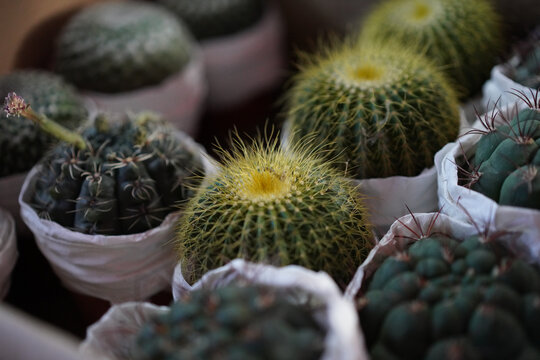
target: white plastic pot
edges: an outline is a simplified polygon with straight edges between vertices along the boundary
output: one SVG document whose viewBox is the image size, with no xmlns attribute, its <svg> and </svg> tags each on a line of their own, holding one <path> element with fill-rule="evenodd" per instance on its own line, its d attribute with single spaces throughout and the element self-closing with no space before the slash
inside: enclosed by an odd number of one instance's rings
<svg viewBox="0 0 540 360">
<path fill-rule="evenodd" d="M 41 164 L 33 168 L 25 180 L 19 199 L 22 219 L 35 236 L 36 243 L 64 285 L 73 291 L 103 299 L 115 303 L 133 300 L 143 300 L 162 290 L 170 288 L 173 271 L 177 258 L 172 242 L 176 220 L 181 215 L 177 212 L 169 214 L 159 226 L 142 233 L 127 235 L 110 236 L 104 235 L 91 235 L 73 231 L 63 227 L 57 223 L 40 218 L 30 204 L 34 191 L 34 187 Z M 176 131 L 176 134 L 192 152 L 201 156 L 206 174 L 212 173 L 214 165 L 210 161 L 203 148 L 185 134 Z"/>
<path fill-rule="evenodd" d="M 13 217 L 6 211 L 0 208 L 0 300 L 2 300 L 7 294 L 10 284 L 10 276 L 16 262 L 18 255 L 16 241 L 15 223 Z"/>
<path fill-rule="evenodd" d="M 252 263 L 237 259 L 225 266 L 209 272 L 191 288 L 184 280 L 178 267 L 175 273 L 175 279 L 172 293 L 179 294 L 202 288 L 210 290 L 236 283 L 240 285 L 253 284 L 294 291 L 296 299 L 302 303 L 313 301 L 320 306 L 316 317 L 326 329 L 325 350 L 321 358 L 325 360 L 362 360 L 367 358 L 362 356 L 365 352 L 364 345 L 360 334 L 356 312 L 352 303 L 345 300 L 333 280 L 324 272 L 314 272 L 298 266 L 287 266 L 282 268 Z M 81 347 L 81 352 L 86 355 L 90 355 L 97 359 L 127 360 L 132 358 L 130 347 L 143 323 L 153 316 L 167 311 L 167 307 L 158 307 L 150 304 L 138 303 L 128 303 L 114 306 L 95 324 L 88 329 L 87 336 Z"/>
</svg>

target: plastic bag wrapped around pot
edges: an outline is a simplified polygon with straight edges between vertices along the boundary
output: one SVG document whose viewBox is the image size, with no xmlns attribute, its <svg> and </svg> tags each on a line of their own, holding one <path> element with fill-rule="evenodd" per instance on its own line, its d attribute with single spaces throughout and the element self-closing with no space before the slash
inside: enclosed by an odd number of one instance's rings
<svg viewBox="0 0 540 360">
<path fill-rule="evenodd" d="M 249 285 L 257 285 L 294 292 L 294 298 L 319 302 L 325 305 L 315 315 L 326 330 L 325 350 L 320 359 L 362 359 L 363 347 L 358 330 L 357 316 L 351 303 L 344 300 L 337 286 L 327 274 L 322 272 L 317 273 L 298 266 L 287 266 L 282 268 L 252 263 L 237 259 L 225 266 L 209 272 L 193 286 L 189 286 L 183 279 L 179 266 L 175 272 L 175 278 L 172 291 L 177 295 L 203 288 L 209 290 L 220 288 L 230 284 Z M 115 306 L 97 323 L 89 328 L 87 337 L 81 347 L 81 351 L 101 359 L 120 360 L 129 359 L 130 347 L 143 323 L 155 315 L 166 312 L 168 308 L 139 303 L 130 303 Z"/>
<path fill-rule="evenodd" d="M 10 284 L 10 276 L 16 262 L 18 255 L 16 243 L 15 223 L 11 215 L 5 210 L 0 208 L 0 301 L 4 298 L 8 292 Z"/>
<path fill-rule="evenodd" d="M 536 258 L 540 257 L 540 243 L 538 239 L 540 235 L 540 211 L 522 207 L 501 205 L 484 195 L 478 192 L 459 185 L 459 175 L 457 166 L 464 154 L 470 157 L 475 146 L 481 136 L 480 134 L 468 134 L 455 143 L 448 144 L 435 155 L 435 165 L 437 169 L 439 206 L 442 212 L 454 218 L 469 222 L 473 221 L 479 225 L 487 227 L 493 232 L 503 231 L 516 233 L 516 246 L 521 246 L 529 251 L 523 254 L 527 260 L 531 261 Z M 501 113 L 507 120 L 513 118 L 522 107 L 526 106 L 522 103 L 510 105 L 501 109 L 495 120 L 499 125 L 502 121 Z M 484 129 L 479 121 L 472 126 L 477 129 Z"/>
<path fill-rule="evenodd" d="M 169 214 L 160 225 L 145 232 L 128 235 L 90 235 L 70 230 L 56 223 L 39 217 L 30 204 L 41 165 L 36 165 L 26 177 L 19 199 L 22 219 L 34 234 L 38 246 L 50 263 L 53 269 L 66 287 L 76 292 L 100 298 L 114 303 L 135 300 L 142 300 L 162 290 L 169 289 L 174 266 L 177 260 L 172 242 L 175 224 L 180 214 L 176 212 Z M 184 133 L 176 132 L 175 134 L 187 147 L 191 152 L 200 156 L 202 160 L 205 174 L 212 173 L 214 166 L 202 147 L 196 143 Z"/>
</svg>

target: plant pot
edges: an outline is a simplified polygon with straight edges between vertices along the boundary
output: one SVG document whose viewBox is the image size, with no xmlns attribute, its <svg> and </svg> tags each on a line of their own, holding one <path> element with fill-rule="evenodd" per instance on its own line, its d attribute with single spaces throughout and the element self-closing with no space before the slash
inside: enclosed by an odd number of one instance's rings
<svg viewBox="0 0 540 360">
<path fill-rule="evenodd" d="M 2 300 L 8 293 L 10 285 L 10 276 L 16 262 L 18 255 L 16 241 L 15 223 L 12 216 L 6 211 L 0 208 L 0 300 Z"/>
</svg>

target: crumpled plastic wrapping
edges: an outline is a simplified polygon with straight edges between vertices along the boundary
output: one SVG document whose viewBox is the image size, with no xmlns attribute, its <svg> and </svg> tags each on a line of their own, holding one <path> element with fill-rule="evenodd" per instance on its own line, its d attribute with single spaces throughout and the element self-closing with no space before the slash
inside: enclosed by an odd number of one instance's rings
<svg viewBox="0 0 540 360">
<path fill-rule="evenodd" d="M 16 240 L 15 224 L 12 216 L 6 211 L 0 208 L 0 300 L 2 300 L 7 294 L 10 284 L 10 276 L 16 262 L 18 255 Z"/>
<path fill-rule="evenodd" d="M 143 300 L 160 291 L 169 288 L 177 256 L 172 241 L 176 221 L 181 214 L 177 212 L 169 214 L 159 226 L 142 233 L 127 235 L 108 236 L 104 235 L 90 235 L 72 231 L 54 222 L 40 218 L 30 204 L 40 164 L 31 170 L 24 183 L 19 199 L 22 219 L 34 235 L 38 246 L 51 265 L 54 271 L 65 286 L 73 291 L 103 299 L 113 303 L 139 300 Z M 183 133 L 175 133 L 192 152 L 201 155 L 206 175 L 216 170 L 211 160 L 202 147 Z"/>
<path fill-rule="evenodd" d="M 227 265 L 209 272 L 193 286 L 189 286 L 183 279 L 179 265 L 176 270 L 172 292 L 177 295 L 201 288 L 213 289 L 233 283 L 246 284 L 258 284 L 294 292 L 296 301 L 315 301 L 319 304 L 324 304 L 316 315 L 317 318 L 327 330 L 325 350 L 320 360 L 349 360 L 366 359 L 364 346 L 359 330 L 356 311 L 351 302 L 346 301 L 332 279 L 324 272 L 317 273 L 295 265 L 278 268 L 267 265 L 250 263 L 240 259 L 236 259 Z M 97 359 L 120 360 L 128 360 L 137 331 L 145 320 L 159 313 L 166 311 L 167 307 L 158 307 L 150 304 L 136 303 L 130 303 L 114 306 L 95 324 L 88 329 L 87 337 L 81 346 L 81 353 L 90 354 Z"/>
</svg>

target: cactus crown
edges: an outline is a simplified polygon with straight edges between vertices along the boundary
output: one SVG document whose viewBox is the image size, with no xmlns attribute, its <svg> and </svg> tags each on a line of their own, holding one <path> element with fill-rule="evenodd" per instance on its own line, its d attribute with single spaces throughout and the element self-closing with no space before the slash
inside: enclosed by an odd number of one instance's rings
<svg viewBox="0 0 540 360">
<path fill-rule="evenodd" d="M 209 269 L 216 268 L 237 257 L 278 265 L 297 264 L 313 269 L 326 271 L 335 276 L 345 284 L 370 247 L 369 225 L 363 203 L 355 188 L 337 172 L 302 145 L 286 150 L 279 146 L 277 137 L 264 143 L 260 138 L 249 144 L 237 139 L 232 151 L 223 153 L 223 164 L 218 174 L 210 179 L 207 186 L 201 188 L 187 206 L 178 228 L 177 237 L 178 252 L 182 258 L 189 279 L 193 281 Z"/>
<path fill-rule="evenodd" d="M 381 3 L 372 13 L 367 16 L 362 29 L 363 36 L 368 39 L 378 39 L 378 41 L 396 40 L 425 53 L 448 73 L 449 78 L 455 79 L 463 98 L 478 91 L 487 77 L 496 60 L 496 55 L 500 47 L 501 32 L 499 18 L 492 5 L 486 0 L 473 1 L 463 0 L 388 0 Z"/>
<path fill-rule="evenodd" d="M 414 176 L 433 164 L 433 156 L 442 146 L 457 136 L 459 124 L 458 104 L 455 94 L 445 78 L 429 61 L 397 44 L 381 46 L 367 41 L 356 48 L 347 44 L 335 49 L 331 49 L 314 61 L 308 62 L 301 67 L 287 96 L 287 121 L 292 130 L 292 142 L 300 142 L 303 136 L 315 132 L 316 144 L 327 144 L 326 158 L 335 158 L 340 169 L 350 169 L 353 178 L 386 177 L 396 175 Z"/>
</svg>

